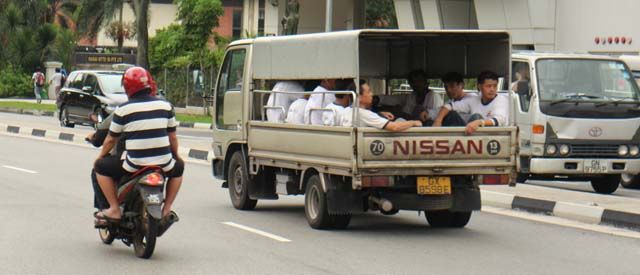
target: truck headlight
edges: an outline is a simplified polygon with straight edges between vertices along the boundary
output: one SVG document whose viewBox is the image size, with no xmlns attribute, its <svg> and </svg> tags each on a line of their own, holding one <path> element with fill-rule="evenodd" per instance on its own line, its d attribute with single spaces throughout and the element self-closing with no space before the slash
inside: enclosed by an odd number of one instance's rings
<svg viewBox="0 0 640 275">
<path fill-rule="evenodd" d="M 631 147 L 630 145 L 629 154 L 632 156 L 637 156 L 640 152 L 640 148 L 636 145 L 632 145 Z"/>
<path fill-rule="evenodd" d="M 626 145 L 620 145 L 618 149 L 618 152 L 619 156 L 624 156 L 628 154 L 629 152 L 629 147 Z"/>
<path fill-rule="evenodd" d="M 565 155 L 569 154 L 570 150 L 570 147 L 568 145 L 564 144 L 562 144 L 559 149 L 559 151 L 561 155 Z"/>
<path fill-rule="evenodd" d="M 556 145 L 552 144 L 550 144 L 546 146 L 546 150 L 545 150 L 548 155 L 555 155 L 557 151 L 557 149 Z"/>
</svg>

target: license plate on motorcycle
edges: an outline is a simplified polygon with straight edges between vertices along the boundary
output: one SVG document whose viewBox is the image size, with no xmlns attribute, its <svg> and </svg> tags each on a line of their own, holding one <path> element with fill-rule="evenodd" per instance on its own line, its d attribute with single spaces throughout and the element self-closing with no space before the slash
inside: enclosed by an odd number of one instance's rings
<svg viewBox="0 0 640 275">
<path fill-rule="evenodd" d="M 450 177 L 417 177 L 417 191 L 418 195 L 446 195 L 451 194 L 451 181 Z"/>
<path fill-rule="evenodd" d="M 606 160 L 596 159 L 593 159 L 589 160 L 584 160 L 584 165 L 583 163 L 584 171 L 585 173 L 592 174 L 607 173 L 608 171 L 608 163 Z"/>
</svg>

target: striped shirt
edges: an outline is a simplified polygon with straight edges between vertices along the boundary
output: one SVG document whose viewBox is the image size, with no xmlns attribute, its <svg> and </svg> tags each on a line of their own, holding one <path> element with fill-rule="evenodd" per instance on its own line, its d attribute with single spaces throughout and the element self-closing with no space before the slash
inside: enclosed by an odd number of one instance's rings
<svg viewBox="0 0 640 275">
<path fill-rule="evenodd" d="M 166 101 L 150 96 L 141 96 L 129 99 L 129 101 L 119 106 L 114 112 L 113 120 L 109 129 L 111 135 L 117 137 L 123 135 L 125 142 L 126 155 L 123 164 L 123 168 L 127 171 L 133 173 L 145 166 L 160 166 L 166 172 L 171 170 L 175 163 L 171 150 L 168 133 L 176 131 L 177 123 L 172 105 Z"/>
</svg>

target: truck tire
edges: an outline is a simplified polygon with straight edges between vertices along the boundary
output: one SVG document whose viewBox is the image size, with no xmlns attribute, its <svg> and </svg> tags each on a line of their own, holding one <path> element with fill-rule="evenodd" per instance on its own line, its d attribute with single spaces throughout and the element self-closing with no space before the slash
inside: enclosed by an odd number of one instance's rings
<svg viewBox="0 0 640 275">
<path fill-rule="evenodd" d="M 523 173 L 517 173 L 516 182 L 517 183 L 525 183 L 528 178 L 528 175 Z"/>
<path fill-rule="evenodd" d="M 470 219 L 472 211 L 462 212 L 452 212 L 448 210 L 438 210 L 436 211 L 426 211 L 426 219 L 431 226 L 435 228 L 444 228 L 448 227 L 451 228 L 461 228 L 465 227 L 468 223 Z"/>
<path fill-rule="evenodd" d="M 593 178 L 591 180 L 591 184 L 593 188 L 597 193 L 604 194 L 610 194 L 616 191 L 618 187 L 621 180 L 621 179 L 620 175 L 607 175 L 603 177 Z"/>
<path fill-rule="evenodd" d="M 305 197 L 305 215 L 309 225 L 315 229 L 345 229 L 348 225 L 351 218 L 351 214 L 331 215 L 328 212 L 328 208 L 326 194 L 323 189 L 319 175 L 313 175 L 307 179 Z"/>
<path fill-rule="evenodd" d="M 236 151 L 231 157 L 228 168 L 228 188 L 231 201 L 235 208 L 241 210 L 251 210 L 255 208 L 257 204 L 257 200 L 250 199 L 248 190 L 249 182 L 249 178 L 247 166 L 241 151 Z"/>
<path fill-rule="evenodd" d="M 621 185 L 625 188 L 635 189 L 639 189 L 640 187 L 640 175 L 625 174 L 621 174 Z"/>
</svg>

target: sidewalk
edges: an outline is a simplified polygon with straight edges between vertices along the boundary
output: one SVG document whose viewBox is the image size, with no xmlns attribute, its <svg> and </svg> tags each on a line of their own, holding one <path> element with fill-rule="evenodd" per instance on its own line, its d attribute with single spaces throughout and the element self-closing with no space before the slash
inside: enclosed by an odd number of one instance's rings
<svg viewBox="0 0 640 275">
<path fill-rule="evenodd" d="M 592 224 L 604 224 L 640 230 L 640 200 L 612 195 L 608 195 L 543 187 L 525 184 L 519 184 L 515 187 L 503 186 L 491 186 L 487 185 L 481 186 L 483 205 L 522 210 L 541 214 L 550 215 Z"/>
<path fill-rule="evenodd" d="M 50 116 L 57 117 L 57 112 L 46 111 L 29 109 L 22 109 L 6 107 L 0 107 L 0 112 L 4 112 L 22 114 L 41 116 Z M 179 122 L 179 127 L 191 128 L 200 129 L 212 129 L 212 123 L 186 122 Z M 201 107 L 190 107 L 188 108 L 175 108 L 176 113 L 181 114 L 189 115 L 200 114 L 204 114 L 204 109 Z M 35 99 L 14 99 L 0 98 L 0 102 L 15 102 L 36 103 Z M 55 100 L 42 100 L 42 104 L 51 105 L 55 105 Z"/>
</svg>

